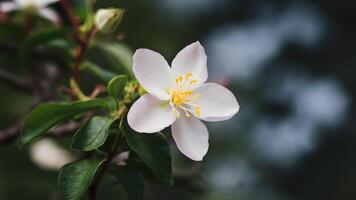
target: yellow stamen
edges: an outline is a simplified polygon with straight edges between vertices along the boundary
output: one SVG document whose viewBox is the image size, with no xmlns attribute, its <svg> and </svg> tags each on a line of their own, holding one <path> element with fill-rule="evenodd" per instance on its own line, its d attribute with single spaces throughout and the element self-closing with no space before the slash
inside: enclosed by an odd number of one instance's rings
<svg viewBox="0 0 356 200">
<path fill-rule="evenodd" d="M 192 75 L 192 73 L 190 72 L 188 72 L 185 77 L 186 80 L 190 80 L 189 79 Z"/>
<path fill-rule="evenodd" d="M 201 114 L 201 108 L 197 105 L 194 102 L 201 96 L 198 94 L 194 94 L 193 90 L 189 87 L 193 84 L 197 83 L 197 80 L 190 80 L 190 78 L 194 75 L 190 72 L 189 72 L 187 73 L 186 73 L 184 78 L 184 80 L 182 76 L 178 76 L 175 80 L 176 82 L 175 86 L 170 89 L 169 91 L 171 98 L 170 103 L 172 107 L 172 109 L 178 119 L 181 115 L 180 110 L 184 112 L 186 117 L 190 117 L 192 112 L 196 114 L 194 115 L 200 116 Z"/>
<path fill-rule="evenodd" d="M 195 112 L 198 117 L 201 116 L 201 108 L 199 107 L 195 107 L 194 112 L 195 110 Z"/>
<path fill-rule="evenodd" d="M 183 78 L 184 77 L 180 76 L 176 78 L 176 84 L 180 83 L 181 81 L 182 83 Z"/>
<path fill-rule="evenodd" d="M 191 80 L 190 83 L 191 84 L 193 84 L 197 83 L 197 82 L 196 78 L 195 80 Z"/>
</svg>

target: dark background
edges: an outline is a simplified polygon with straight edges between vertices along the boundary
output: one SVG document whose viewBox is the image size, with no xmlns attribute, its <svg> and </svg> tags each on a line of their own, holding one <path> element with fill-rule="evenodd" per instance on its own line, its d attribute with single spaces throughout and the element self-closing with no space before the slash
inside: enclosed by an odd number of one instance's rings
<svg viewBox="0 0 356 200">
<path fill-rule="evenodd" d="M 117 5 L 127 9 L 124 19 L 118 30 L 124 43 L 128 44 L 133 50 L 144 47 L 160 52 L 170 62 L 177 52 L 185 46 L 197 40 L 202 43 L 208 56 L 209 80 L 227 83 L 227 87 L 232 90 L 237 97 L 241 107 L 240 112 L 228 121 L 208 124 L 210 133 L 210 149 L 201 166 L 186 159 L 172 146 L 175 170 L 187 175 L 197 167 L 197 174 L 194 180 L 183 181 L 178 180 L 175 187 L 166 187 L 150 184 L 146 187 L 145 199 L 195 199 L 228 200 L 232 199 L 255 200 L 277 199 L 286 200 L 352 200 L 356 199 L 356 142 L 354 114 L 355 109 L 354 100 L 356 84 L 356 1 L 345 1 L 325 0 L 315 1 L 209 0 L 123 0 L 121 1 L 102 1 L 96 6 Z M 31 159 L 33 147 L 21 148 L 15 142 L 0 147 L 0 200 L 25 199 L 48 199 L 55 198 L 57 172 L 43 169 Z M 0 84 L 0 127 L 5 128 L 26 113 L 32 98 Z M 0 49 L 0 66 L 16 71 L 16 57 L 5 49 Z M 107 187 L 103 185 L 102 199 L 119 199 L 115 191 L 109 191 L 110 181 L 106 181 Z M 68 139 L 63 139 L 58 142 L 67 148 Z M 51 6 L 61 12 L 59 5 Z"/>
</svg>

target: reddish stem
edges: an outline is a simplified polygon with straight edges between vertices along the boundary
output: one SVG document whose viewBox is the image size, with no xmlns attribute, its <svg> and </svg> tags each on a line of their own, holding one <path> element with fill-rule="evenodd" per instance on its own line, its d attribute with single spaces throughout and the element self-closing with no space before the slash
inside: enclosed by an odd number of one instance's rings
<svg viewBox="0 0 356 200">
<path fill-rule="evenodd" d="M 96 85 L 94 89 L 90 95 L 90 96 L 88 97 L 93 98 L 97 97 L 100 93 L 104 91 L 105 87 L 103 86 L 105 85 L 99 84 L 97 85 Z"/>
<path fill-rule="evenodd" d="M 74 30 L 74 39 L 77 41 L 78 45 L 77 51 L 74 59 L 74 63 L 72 71 L 72 77 L 76 83 L 79 79 L 79 70 L 80 64 L 87 48 L 89 40 L 95 35 L 97 29 L 93 29 L 88 32 L 85 36 L 82 36 L 80 32 L 80 22 L 73 11 L 73 10 L 68 0 L 61 0 L 60 3 L 69 19 L 72 27 Z"/>
<path fill-rule="evenodd" d="M 61 0 L 60 3 L 65 12 L 69 19 L 72 27 L 73 27 L 74 31 L 75 31 L 75 35 L 74 36 L 78 43 L 80 43 L 82 42 L 82 38 L 81 40 L 79 32 L 80 23 L 79 19 L 76 16 L 68 0 Z"/>
</svg>

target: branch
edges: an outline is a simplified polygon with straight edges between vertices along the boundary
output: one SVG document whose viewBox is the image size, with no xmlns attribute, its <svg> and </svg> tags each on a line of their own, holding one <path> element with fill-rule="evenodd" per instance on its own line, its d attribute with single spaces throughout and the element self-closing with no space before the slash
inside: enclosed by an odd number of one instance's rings
<svg viewBox="0 0 356 200">
<path fill-rule="evenodd" d="M 1 131 L 0 132 L 0 145 L 3 145 L 7 143 L 11 142 L 16 139 L 20 132 L 21 128 L 21 121 L 19 121 L 17 122 L 8 128 Z"/>
<path fill-rule="evenodd" d="M 32 94 L 33 92 L 32 88 L 31 87 L 31 81 L 23 78 L 18 77 L 15 75 L 2 70 L 0 70 L 0 82 L 1 82 L 13 88 L 23 92 L 27 94 Z"/>
<path fill-rule="evenodd" d="M 60 3 L 64 11 L 68 17 L 71 24 L 75 32 L 74 36 L 76 41 L 79 43 L 82 43 L 82 40 L 79 34 L 80 22 L 76 16 L 68 0 L 61 0 Z"/>
<path fill-rule="evenodd" d="M 68 123 L 56 127 L 49 131 L 50 135 L 48 136 L 61 137 L 62 137 L 66 135 L 74 133 L 77 130 L 84 124 L 85 120 L 80 121 L 82 122 L 77 122 L 73 121 L 67 122 Z"/>
<path fill-rule="evenodd" d="M 0 81 L 7 83 L 7 85 L 20 89 L 32 95 L 36 98 L 30 108 L 31 109 L 35 107 L 39 104 L 46 101 L 52 99 L 53 95 L 52 91 L 51 86 L 56 78 L 58 77 L 59 73 L 57 69 L 52 67 L 52 68 L 48 67 L 44 69 L 46 70 L 40 69 L 31 69 L 32 75 L 32 79 L 31 81 L 19 78 L 4 71 L 0 71 Z M 20 117 L 22 118 L 11 126 L 3 130 L 0 130 L 0 145 L 3 145 L 12 141 L 17 138 L 21 131 L 22 121 L 24 117 Z"/>
<path fill-rule="evenodd" d="M 79 70 L 80 62 L 84 54 L 84 52 L 86 48 L 87 42 L 82 39 L 80 32 L 80 22 L 76 16 L 68 0 L 61 0 L 60 3 L 65 12 L 69 19 L 72 27 L 74 31 L 74 35 L 73 36 L 79 45 L 77 52 L 74 59 L 75 59 L 74 65 L 72 71 L 72 77 L 76 83 L 77 81 L 78 83 L 79 75 Z"/>
<path fill-rule="evenodd" d="M 94 37 L 97 32 L 97 30 L 96 28 L 92 28 L 88 33 L 86 33 L 85 37 L 83 40 L 79 41 L 78 42 L 79 45 L 77 53 L 75 56 L 75 62 L 73 67 L 72 76 L 75 81 L 78 82 L 79 76 L 79 70 L 81 62 L 83 58 L 88 47 L 88 44 L 91 38 Z M 77 34 L 80 39 L 80 34 L 78 29 Z"/>
<path fill-rule="evenodd" d="M 81 127 L 93 116 L 93 112 L 87 112 L 83 118 L 78 122 L 74 121 L 70 121 L 62 125 L 56 127 L 50 130 L 49 133 L 51 134 L 50 136 L 58 137 L 62 137 L 68 134 L 72 134 Z"/>
<path fill-rule="evenodd" d="M 63 137 L 69 134 L 72 134 L 77 130 L 86 122 L 88 118 L 86 117 L 79 122 L 71 121 L 54 128 L 48 132 L 48 136 L 51 137 Z M 20 135 L 21 131 L 22 122 L 20 121 L 19 121 L 14 124 L 8 128 L 1 131 L 0 132 L 0 145 L 3 145 L 13 141 L 14 140 Z"/>
<path fill-rule="evenodd" d="M 70 21 L 71 25 L 74 30 L 74 38 L 77 42 L 79 46 L 78 47 L 77 52 L 74 59 L 74 63 L 72 71 L 72 77 L 76 83 L 77 81 L 78 83 L 79 75 L 79 70 L 80 64 L 87 48 L 90 38 L 94 36 L 97 32 L 95 28 L 93 28 L 83 36 L 81 35 L 80 28 L 80 22 L 73 11 L 73 10 L 68 0 L 61 0 L 60 2 L 62 7 L 64 10 Z"/>
</svg>

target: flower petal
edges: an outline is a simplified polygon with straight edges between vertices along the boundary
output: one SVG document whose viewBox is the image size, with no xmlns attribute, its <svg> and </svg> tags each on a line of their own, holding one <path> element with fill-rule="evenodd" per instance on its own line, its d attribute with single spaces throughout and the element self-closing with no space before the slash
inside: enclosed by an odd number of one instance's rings
<svg viewBox="0 0 356 200">
<path fill-rule="evenodd" d="M 41 8 L 40 10 L 39 8 L 38 14 L 44 18 L 55 23 L 59 23 L 60 22 L 60 18 L 59 17 L 55 11 L 49 8 Z"/>
<path fill-rule="evenodd" d="M 20 9 L 18 8 L 20 7 L 16 4 L 12 2 L 1 2 L 0 5 L 0 11 L 3 12 L 10 12 L 16 10 Z"/>
<path fill-rule="evenodd" d="M 207 152 L 209 145 L 208 141 L 209 139 L 208 131 L 205 125 L 198 119 L 192 116 L 193 117 L 181 117 L 176 120 L 172 125 L 172 135 L 176 143 L 179 150 L 185 155 L 191 159 L 197 161 L 201 161 Z"/>
<path fill-rule="evenodd" d="M 193 73 L 192 74 L 192 78 L 197 80 L 197 83 L 203 83 L 207 80 L 208 76 L 207 65 L 207 57 L 204 49 L 199 42 L 195 42 L 187 46 L 179 52 L 173 60 L 172 65 L 172 70 L 173 74 L 175 77 L 182 76 L 186 75 L 189 72 Z"/>
<path fill-rule="evenodd" d="M 158 132 L 172 124 L 175 121 L 176 117 L 168 101 L 162 101 L 154 96 L 149 94 L 145 94 L 133 104 L 128 113 L 128 122 L 131 128 L 138 132 L 151 133 Z"/>
<path fill-rule="evenodd" d="M 60 0 L 35 0 L 29 1 L 27 0 L 25 1 L 30 2 L 34 4 L 34 6 L 36 6 L 38 8 L 42 8 L 48 6 L 48 5 L 56 2 Z"/>
<path fill-rule="evenodd" d="M 170 97 L 168 91 L 174 84 L 172 73 L 170 68 L 166 60 L 158 53 L 148 49 L 138 49 L 135 53 L 133 57 L 133 71 L 137 79 L 145 90 L 149 93 L 163 100 L 168 100 Z"/>
<path fill-rule="evenodd" d="M 14 0 L 14 1 L 19 7 L 24 8 L 33 4 L 32 1 L 26 0 Z"/>
<path fill-rule="evenodd" d="M 195 102 L 195 104 L 201 107 L 201 114 L 199 118 L 206 121 L 220 121 L 229 119 L 239 111 L 239 105 L 233 93 L 226 88 L 218 84 L 214 83 L 205 83 L 199 87 L 194 90 L 194 93 L 201 95 Z"/>
</svg>

